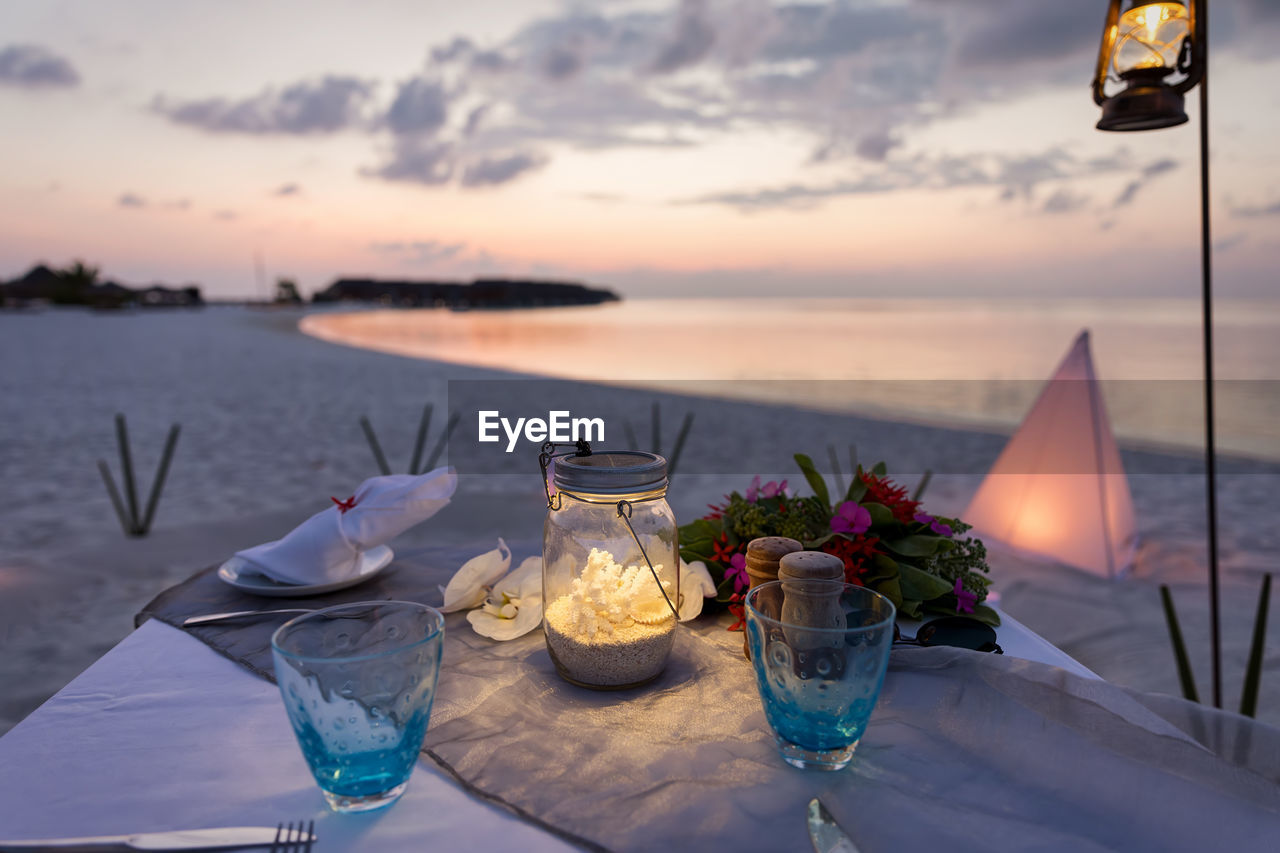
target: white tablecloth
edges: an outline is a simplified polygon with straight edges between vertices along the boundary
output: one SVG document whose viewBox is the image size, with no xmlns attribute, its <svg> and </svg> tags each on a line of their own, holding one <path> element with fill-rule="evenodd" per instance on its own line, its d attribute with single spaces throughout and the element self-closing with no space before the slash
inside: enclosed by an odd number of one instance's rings
<svg viewBox="0 0 1280 853">
<path fill-rule="evenodd" d="M 316 819 L 320 851 L 456 849 L 464 842 L 471 849 L 543 851 L 570 849 L 561 840 L 463 792 L 426 760 L 420 760 L 405 796 L 393 807 L 366 815 L 338 816 L 327 811 L 291 731 L 276 686 L 254 676 L 181 631 L 153 620 L 141 627 L 0 740 L 0 838 L 106 834 L 225 825 L 272 825 L 289 820 Z M 1007 653 L 1051 663 L 1091 677 L 1091 672 L 1007 616 L 998 636 Z"/>
</svg>

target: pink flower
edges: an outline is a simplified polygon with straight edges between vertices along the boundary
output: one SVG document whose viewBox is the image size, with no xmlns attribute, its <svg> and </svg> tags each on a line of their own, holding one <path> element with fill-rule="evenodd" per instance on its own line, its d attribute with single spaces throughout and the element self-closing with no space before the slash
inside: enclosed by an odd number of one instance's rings
<svg viewBox="0 0 1280 853">
<path fill-rule="evenodd" d="M 869 511 L 865 508 L 852 501 L 842 503 L 830 523 L 831 529 L 838 533 L 846 533 L 856 535 L 864 533 L 870 528 L 872 521 Z"/>
<path fill-rule="evenodd" d="M 952 592 L 956 595 L 957 600 L 956 609 L 956 613 L 973 613 L 977 599 L 977 595 L 966 590 L 963 587 L 961 578 L 957 578 Z"/>
<path fill-rule="evenodd" d="M 749 577 L 746 571 L 746 564 L 745 555 L 738 553 L 733 555 L 730 561 L 729 566 L 726 570 L 726 577 L 733 577 L 735 593 L 740 593 L 745 589 L 749 587 L 750 581 Z"/>
<path fill-rule="evenodd" d="M 914 517 L 914 521 L 921 524 L 927 524 L 934 533 L 941 536 L 949 538 L 953 536 L 953 530 L 950 526 L 938 521 L 932 516 L 925 513 L 917 512 Z"/>
<path fill-rule="evenodd" d="M 768 498 L 780 497 L 785 495 L 785 490 L 788 482 L 784 480 L 780 483 L 776 483 L 771 481 L 763 486 L 762 493 L 763 497 Z"/>
<path fill-rule="evenodd" d="M 761 498 L 772 498 L 785 496 L 785 491 L 787 484 L 786 479 L 779 483 L 772 481 L 761 485 L 760 476 L 756 475 L 747 489 L 745 495 L 746 502 L 754 503 Z"/>
</svg>

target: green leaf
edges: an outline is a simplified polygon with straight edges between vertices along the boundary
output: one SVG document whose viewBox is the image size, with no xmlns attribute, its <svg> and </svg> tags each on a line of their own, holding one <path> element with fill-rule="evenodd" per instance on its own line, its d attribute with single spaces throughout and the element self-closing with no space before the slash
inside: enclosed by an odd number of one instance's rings
<svg viewBox="0 0 1280 853">
<path fill-rule="evenodd" d="M 680 527 L 680 534 L 682 539 L 714 538 L 718 536 L 722 528 L 719 522 L 708 519 L 701 518 Z"/>
<path fill-rule="evenodd" d="M 709 571 L 712 564 L 711 553 L 709 549 L 705 551 L 688 547 L 681 547 L 679 554 L 681 559 L 687 564 L 699 561 L 706 563 L 708 565 Z"/>
<path fill-rule="evenodd" d="M 801 543 L 804 545 L 805 550 L 821 550 L 821 547 L 833 539 L 842 535 L 838 533 L 831 532 L 812 540 L 806 540 Z"/>
<path fill-rule="evenodd" d="M 993 609 L 985 605 L 979 604 L 975 606 L 974 614 L 967 614 L 980 621 L 993 627 L 1001 625 L 1001 621 L 998 613 Z"/>
<path fill-rule="evenodd" d="M 909 564 L 899 563 L 901 585 L 905 596 L 925 601 L 930 601 L 951 592 L 953 587 L 942 579 Z"/>
<path fill-rule="evenodd" d="M 716 595 L 715 600 L 722 603 L 730 602 L 730 598 L 734 593 L 734 583 L 732 577 L 727 576 L 716 586 Z"/>
<path fill-rule="evenodd" d="M 845 496 L 845 501 L 860 502 L 867 492 L 867 485 L 861 478 L 862 470 L 859 465 Z"/>
<path fill-rule="evenodd" d="M 885 477 L 887 473 L 887 465 L 882 461 L 877 463 L 872 469 L 872 474 L 878 477 Z"/>
<path fill-rule="evenodd" d="M 940 537 L 928 535 L 910 535 L 893 540 L 881 539 L 882 543 L 890 550 L 901 555 L 911 557 L 924 557 L 933 555 L 938 549 L 941 543 L 948 541 Z"/>
<path fill-rule="evenodd" d="M 897 609 L 901 610 L 903 605 L 903 592 L 897 577 L 875 583 L 871 588 L 890 599 Z"/>
<path fill-rule="evenodd" d="M 913 599 L 909 599 L 904 601 L 898 608 L 900 614 L 909 618 L 918 619 L 922 619 L 921 602 Z"/>
<path fill-rule="evenodd" d="M 937 599 L 930 602 L 924 602 L 924 611 L 939 616 L 966 616 L 997 628 L 1000 624 L 999 614 L 993 609 L 984 605 L 976 605 L 973 613 L 957 613 L 953 598 L 950 602 L 944 603 L 945 599 Z"/>
<path fill-rule="evenodd" d="M 871 585 L 877 582 L 898 577 L 900 571 L 899 564 L 885 555 L 877 554 L 870 569 L 863 578 L 864 584 Z"/>
<path fill-rule="evenodd" d="M 809 457 L 804 454 L 795 454 L 794 458 L 814 493 L 826 507 L 830 507 L 830 499 L 828 490 L 824 480 Z"/>
<path fill-rule="evenodd" d="M 862 504 L 862 507 L 867 510 L 871 517 L 873 526 L 880 526 L 894 524 L 895 520 L 891 511 L 888 507 L 878 503 L 871 502 Z"/>
</svg>

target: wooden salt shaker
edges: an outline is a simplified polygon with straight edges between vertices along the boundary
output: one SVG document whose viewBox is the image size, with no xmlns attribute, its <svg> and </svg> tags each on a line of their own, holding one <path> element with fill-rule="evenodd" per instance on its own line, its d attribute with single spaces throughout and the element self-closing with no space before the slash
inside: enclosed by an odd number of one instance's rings
<svg viewBox="0 0 1280 853">
<path fill-rule="evenodd" d="M 783 582 L 783 599 L 781 621 L 790 626 L 804 626 L 820 629 L 844 629 L 846 622 L 840 600 L 844 587 L 832 584 L 829 590 L 816 591 L 803 581 L 844 581 L 844 562 L 834 555 L 816 551 L 801 551 L 781 557 L 778 576 Z M 830 637 L 796 628 L 783 628 L 793 648 L 817 648 L 831 643 Z"/>
<path fill-rule="evenodd" d="M 779 570 L 779 561 L 787 554 L 803 551 L 803 545 L 798 541 L 790 538 L 778 536 L 755 538 L 748 543 L 746 555 L 746 570 L 750 582 L 749 591 L 759 585 L 778 578 Z M 751 658 L 747 633 L 744 629 L 744 654 L 749 661 Z"/>
</svg>

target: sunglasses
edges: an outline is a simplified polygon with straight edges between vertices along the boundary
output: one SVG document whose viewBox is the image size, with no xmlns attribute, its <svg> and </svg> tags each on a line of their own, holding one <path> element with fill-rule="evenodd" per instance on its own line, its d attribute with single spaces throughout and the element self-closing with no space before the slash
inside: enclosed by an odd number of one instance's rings
<svg viewBox="0 0 1280 853">
<path fill-rule="evenodd" d="M 903 637 L 895 623 L 894 630 L 894 645 L 914 645 L 923 647 L 944 646 L 956 647 L 985 652 L 1004 653 L 996 641 L 997 637 L 996 631 L 991 626 L 972 618 L 961 616 L 949 616 L 932 620 L 919 627 L 914 638 Z"/>
</svg>

